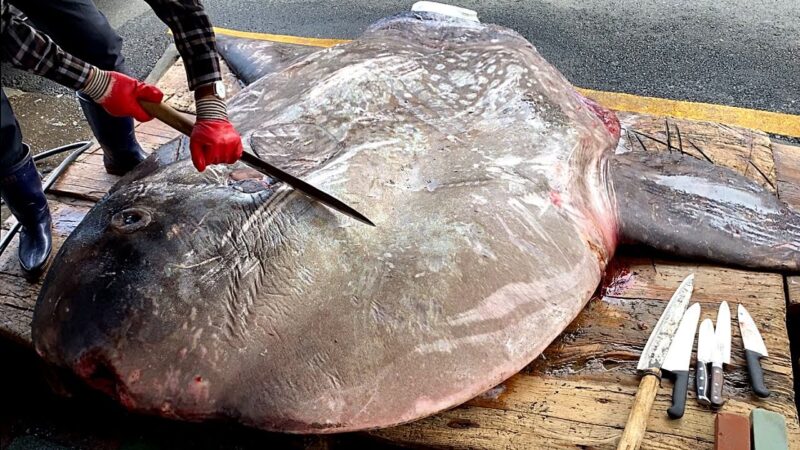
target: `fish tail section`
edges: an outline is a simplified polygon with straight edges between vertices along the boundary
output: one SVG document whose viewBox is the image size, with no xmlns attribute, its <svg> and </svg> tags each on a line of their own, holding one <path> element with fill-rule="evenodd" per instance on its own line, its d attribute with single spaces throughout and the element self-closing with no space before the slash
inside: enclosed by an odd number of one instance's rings
<svg viewBox="0 0 800 450">
<path fill-rule="evenodd" d="M 621 233 L 625 240 L 646 244 L 660 250 L 684 256 L 751 268 L 790 271 L 800 271 L 800 214 L 778 199 L 774 193 L 731 170 L 686 155 L 631 152 L 614 156 L 611 161 L 612 184 L 618 210 Z"/>
<path fill-rule="evenodd" d="M 267 75 L 278 72 L 299 61 L 306 56 L 321 49 L 312 45 L 302 45 L 279 42 L 263 39 L 257 39 L 219 34 L 217 38 L 217 46 L 220 54 L 236 76 L 246 85 L 250 84 Z"/>
</svg>

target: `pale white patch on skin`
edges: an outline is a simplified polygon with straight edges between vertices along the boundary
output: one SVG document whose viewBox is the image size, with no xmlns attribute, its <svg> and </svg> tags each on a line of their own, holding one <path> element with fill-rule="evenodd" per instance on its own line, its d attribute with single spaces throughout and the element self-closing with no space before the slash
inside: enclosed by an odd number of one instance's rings
<svg viewBox="0 0 800 450">
<path fill-rule="evenodd" d="M 710 184 L 706 180 L 691 176 L 658 176 L 654 178 L 657 184 L 690 194 L 697 195 L 711 200 L 715 202 L 732 204 L 746 208 L 762 214 L 776 214 L 780 212 L 775 209 L 766 205 L 757 194 L 716 184 Z"/>
</svg>

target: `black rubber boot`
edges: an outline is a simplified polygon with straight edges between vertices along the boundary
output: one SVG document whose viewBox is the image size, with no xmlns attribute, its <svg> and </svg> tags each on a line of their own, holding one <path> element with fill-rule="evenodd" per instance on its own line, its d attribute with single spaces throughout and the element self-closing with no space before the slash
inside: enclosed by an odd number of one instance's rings
<svg viewBox="0 0 800 450">
<path fill-rule="evenodd" d="M 43 190 L 41 180 L 34 163 L 29 149 L 26 144 L 24 159 L 9 168 L 0 168 L 0 192 L 4 201 L 21 226 L 19 237 L 19 259 L 21 267 L 26 276 L 30 280 L 34 279 L 40 275 L 49 257 L 52 248 L 51 225 L 51 217 Z"/>
<path fill-rule="evenodd" d="M 128 173 L 147 157 L 135 137 L 133 119 L 129 117 L 114 117 L 107 113 L 101 106 L 82 94 L 78 93 L 79 102 L 86 118 L 94 134 L 103 150 L 103 161 L 107 173 L 121 176 Z"/>
</svg>

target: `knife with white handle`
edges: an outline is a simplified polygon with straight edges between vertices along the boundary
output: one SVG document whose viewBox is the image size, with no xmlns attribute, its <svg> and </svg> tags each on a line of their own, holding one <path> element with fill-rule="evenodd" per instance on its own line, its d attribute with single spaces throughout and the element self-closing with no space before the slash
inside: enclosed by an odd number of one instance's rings
<svg viewBox="0 0 800 450">
<path fill-rule="evenodd" d="M 765 398 L 769 396 L 770 392 L 764 384 L 763 375 L 760 359 L 768 356 L 767 350 L 762 338 L 752 318 L 744 306 L 740 304 L 738 307 L 738 320 L 745 351 L 745 355 L 751 382 L 751 386 L 754 392 L 758 397 Z"/>
<path fill-rule="evenodd" d="M 686 396 L 688 387 L 689 369 L 692 352 L 700 314 L 700 305 L 696 303 L 686 310 L 662 366 L 662 370 L 669 372 L 672 376 L 673 382 L 672 405 L 668 410 L 669 417 L 673 419 L 681 418 L 684 414 Z"/>
<path fill-rule="evenodd" d="M 723 301 L 719 307 L 715 331 L 715 335 L 717 343 L 717 348 L 712 354 L 712 366 L 710 379 L 711 391 L 710 396 L 711 406 L 714 408 L 719 408 L 725 403 L 722 394 L 724 383 L 724 364 L 730 364 L 731 342 L 731 328 L 730 309 L 727 302 Z"/>
</svg>

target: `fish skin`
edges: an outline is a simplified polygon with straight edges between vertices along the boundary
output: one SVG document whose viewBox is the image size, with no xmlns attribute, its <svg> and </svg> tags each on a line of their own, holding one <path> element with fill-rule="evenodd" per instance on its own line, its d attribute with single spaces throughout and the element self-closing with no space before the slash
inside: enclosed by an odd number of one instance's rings
<svg viewBox="0 0 800 450">
<path fill-rule="evenodd" d="M 298 433 L 329 433 L 385 427 L 417 419 L 460 404 L 496 385 L 526 366 L 572 321 L 595 291 L 621 234 L 613 179 L 633 190 L 633 177 L 613 164 L 620 126 L 613 113 L 588 102 L 517 33 L 498 26 L 467 23 L 428 14 L 407 14 L 378 22 L 352 43 L 317 51 L 253 82 L 229 102 L 229 113 L 248 150 L 351 204 L 372 219 L 378 227 L 367 228 L 237 164 L 211 167 L 201 174 L 192 169 L 186 139 L 180 138 L 160 148 L 98 203 L 61 248 L 46 279 L 35 310 L 32 333 L 36 349 L 46 360 L 68 367 L 133 410 L 186 420 L 225 418 L 268 430 Z"/>
</svg>

